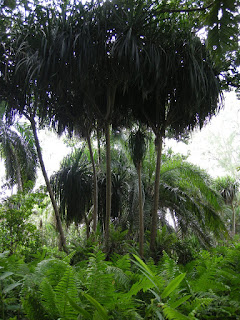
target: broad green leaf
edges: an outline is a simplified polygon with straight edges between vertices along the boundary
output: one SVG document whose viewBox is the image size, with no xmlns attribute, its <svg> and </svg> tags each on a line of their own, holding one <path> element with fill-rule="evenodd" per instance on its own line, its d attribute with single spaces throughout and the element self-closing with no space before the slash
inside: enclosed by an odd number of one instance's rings
<svg viewBox="0 0 240 320">
<path fill-rule="evenodd" d="M 99 302 L 89 295 L 85 293 L 82 294 L 91 302 L 91 303 L 97 310 L 102 320 L 107 320 L 109 319 L 107 313 L 106 309 L 102 306 Z"/>
<path fill-rule="evenodd" d="M 89 312 L 85 310 L 74 302 L 74 301 L 71 297 L 70 298 L 68 294 L 66 294 L 67 297 L 71 306 L 77 311 L 85 317 L 87 318 L 85 319 L 90 319 L 91 317 L 90 313 Z"/>
<path fill-rule="evenodd" d="M 143 259 L 140 259 L 137 255 L 133 254 L 134 258 L 137 260 L 144 270 L 148 272 L 150 275 L 154 276 L 152 272 L 148 267 L 142 260 Z"/>
<path fill-rule="evenodd" d="M 167 297 L 177 288 L 184 278 L 186 274 L 187 273 L 184 273 L 177 276 L 177 277 L 172 280 L 164 290 L 161 295 L 161 296 L 163 299 Z"/>
<path fill-rule="evenodd" d="M 191 297 L 191 295 L 187 295 L 170 304 L 171 307 L 175 309 L 176 308 L 178 307 L 186 301 Z"/>
</svg>

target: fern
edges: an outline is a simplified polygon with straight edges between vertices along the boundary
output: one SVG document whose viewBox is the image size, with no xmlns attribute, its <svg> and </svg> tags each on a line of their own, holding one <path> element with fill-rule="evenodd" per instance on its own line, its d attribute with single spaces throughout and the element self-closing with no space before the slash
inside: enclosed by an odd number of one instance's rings
<svg viewBox="0 0 240 320">
<path fill-rule="evenodd" d="M 73 300 L 76 301 L 78 298 L 78 294 L 73 274 L 72 268 L 69 265 L 66 269 L 65 273 L 55 289 L 56 304 L 57 308 L 58 309 L 61 316 L 65 319 L 73 320 L 76 319 L 78 313 L 76 311 L 70 304 L 67 295 Z"/>
<path fill-rule="evenodd" d="M 23 310 L 29 320 L 48 319 L 50 320 L 52 318 L 49 318 L 44 309 L 41 303 L 41 299 L 38 293 L 28 293 L 23 299 L 22 297 L 22 302 Z"/>
<path fill-rule="evenodd" d="M 45 279 L 44 279 L 41 284 L 40 287 L 40 291 L 42 299 L 42 305 L 43 307 L 46 311 L 49 317 L 49 318 L 54 319 L 60 316 L 57 310 L 56 301 L 56 297 L 55 292 L 54 292 L 52 287 L 49 282 Z"/>
</svg>

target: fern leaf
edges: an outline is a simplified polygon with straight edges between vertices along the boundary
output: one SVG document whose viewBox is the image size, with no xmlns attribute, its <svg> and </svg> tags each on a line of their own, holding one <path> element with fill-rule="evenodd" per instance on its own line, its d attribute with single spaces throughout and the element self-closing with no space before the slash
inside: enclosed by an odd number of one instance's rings
<svg viewBox="0 0 240 320">
<path fill-rule="evenodd" d="M 69 265 L 73 257 L 76 253 L 76 250 L 75 250 L 72 252 L 63 259 L 63 261 L 68 263 Z"/>
<path fill-rule="evenodd" d="M 59 311 L 61 315 L 61 317 L 68 319 L 76 319 L 77 313 L 75 309 L 70 305 L 69 300 L 66 295 L 67 293 L 70 298 L 71 298 L 76 301 L 78 298 L 77 289 L 75 284 L 75 280 L 73 276 L 73 272 L 70 266 L 68 266 L 61 280 L 56 287 L 54 291 L 55 291 L 56 297 L 56 304 Z"/>
<path fill-rule="evenodd" d="M 193 319 L 189 317 L 172 308 L 167 305 L 164 305 L 163 307 L 163 311 L 164 315 L 168 318 L 166 319 L 173 320 L 189 320 Z"/>
<path fill-rule="evenodd" d="M 40 286 L 40 290 L 42 298 L 42 304 L 44 308 L 48 313 L 48 314 L 53 316 L 53 318 L 58 317 L 59 315 L 57 311 L 56 302 L 56 297 L 52 287 L 50 283 L 45 279 L 44 279 L 41 284 Z"/>
</svg>

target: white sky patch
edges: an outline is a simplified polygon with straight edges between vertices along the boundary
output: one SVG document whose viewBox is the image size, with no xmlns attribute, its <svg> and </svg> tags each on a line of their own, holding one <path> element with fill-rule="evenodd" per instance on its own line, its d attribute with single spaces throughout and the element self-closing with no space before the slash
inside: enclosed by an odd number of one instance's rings
<svg viewBox="0 0 240 320">
<path fill-rule="evenodd" d="M 237 145 L 229 146 L 225 146 L 236 150 L 239 149 L 240 154 L 240 100 L 237 100 L 235 92 L 229 92 L 224 94 L 225 98 L 224 108 L 220 110 L 217 116 L 213 117 L 209 123 L 203 127 L 201 131 L 197 130 L 193 132 L 189 144 L 187 145 L 182 142 L 178 142 L 173 140 L 167 142 L 167 147 L 171 147 L 174 153 L 180 153 L 185 155 L 189 154 L 188 161 L 199 166 L 204 169 L 206 169 L 209 174 L 215 177 L 227 174 L 225 170 L 219 167 L 217 159 L 212 158 L 211 155 L 214 151 L 214 149 L 213 140 L 219 137 L 219 141 L 226 139 L 234 132 L 239 133 L 239 141 L 237 138 Z M 220 149 L 215 151 L 221 151 Z"/>
</svg>

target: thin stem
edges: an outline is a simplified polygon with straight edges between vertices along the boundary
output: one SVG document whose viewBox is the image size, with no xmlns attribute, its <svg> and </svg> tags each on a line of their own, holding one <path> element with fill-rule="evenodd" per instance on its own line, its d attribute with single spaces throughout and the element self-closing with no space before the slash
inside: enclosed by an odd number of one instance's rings
<svg viewBox="0 0 240 320">
<path fill-rule="evenodd" d="M 105 127 L 106 147 L 106 211 L 105 230 L 105 243 L 106 251 L 108 254 L 109 248 L 109 231 L 111 212 L 111 158 L 110 139 L 110 125 L 107 123 Z"/>
<path fill-rule="evenodd" d="M 154 195 L 154 202 L 152 214 L 151 236 L 150 243 L 150 248 L 152 253 L 155 253 L 155 246 L 157 231 L 158 215 L 157 210 L 158 212 L 159 198 L 159 193 L 160 175 L 161 161 L 162 153 L 162 149 L 163 137 L 162 136 L 158 136 L 157 138 L 156 136 L 157 159 L 156 170 L 155 176 Z"/>
<path fill-rule="evenodd" d="M 62 249 L 67 253 L 68 251 L 66 245 L 66 240 L 64 234 L 60 217 L 57 205 L 50 183 L 45 167 L 43 159 L 39 141 L 37 133 L 35 121 L 33 116 L 28 118 L 30 121 L 34 136 L 35 142 L 36 147 L 39 160 L 39 161 L 44 178 L 47 188 L 52 204 L 54 211 L 56 220 L 57 228 L 59 232 L 60 238 L 60 249 Z"/>
<path fill-rule="evenodd" d="M 142 194 L 142 190 L 141 171 L 141 166 L 142 166 L 141 162 L 140 162 L 137 167 L 138 176 L 138 180 L 139 198 L 139 253 L 141 258 L 143 259 L 144 255 L 144 220 L 143 205 Z"/>
</svg>

